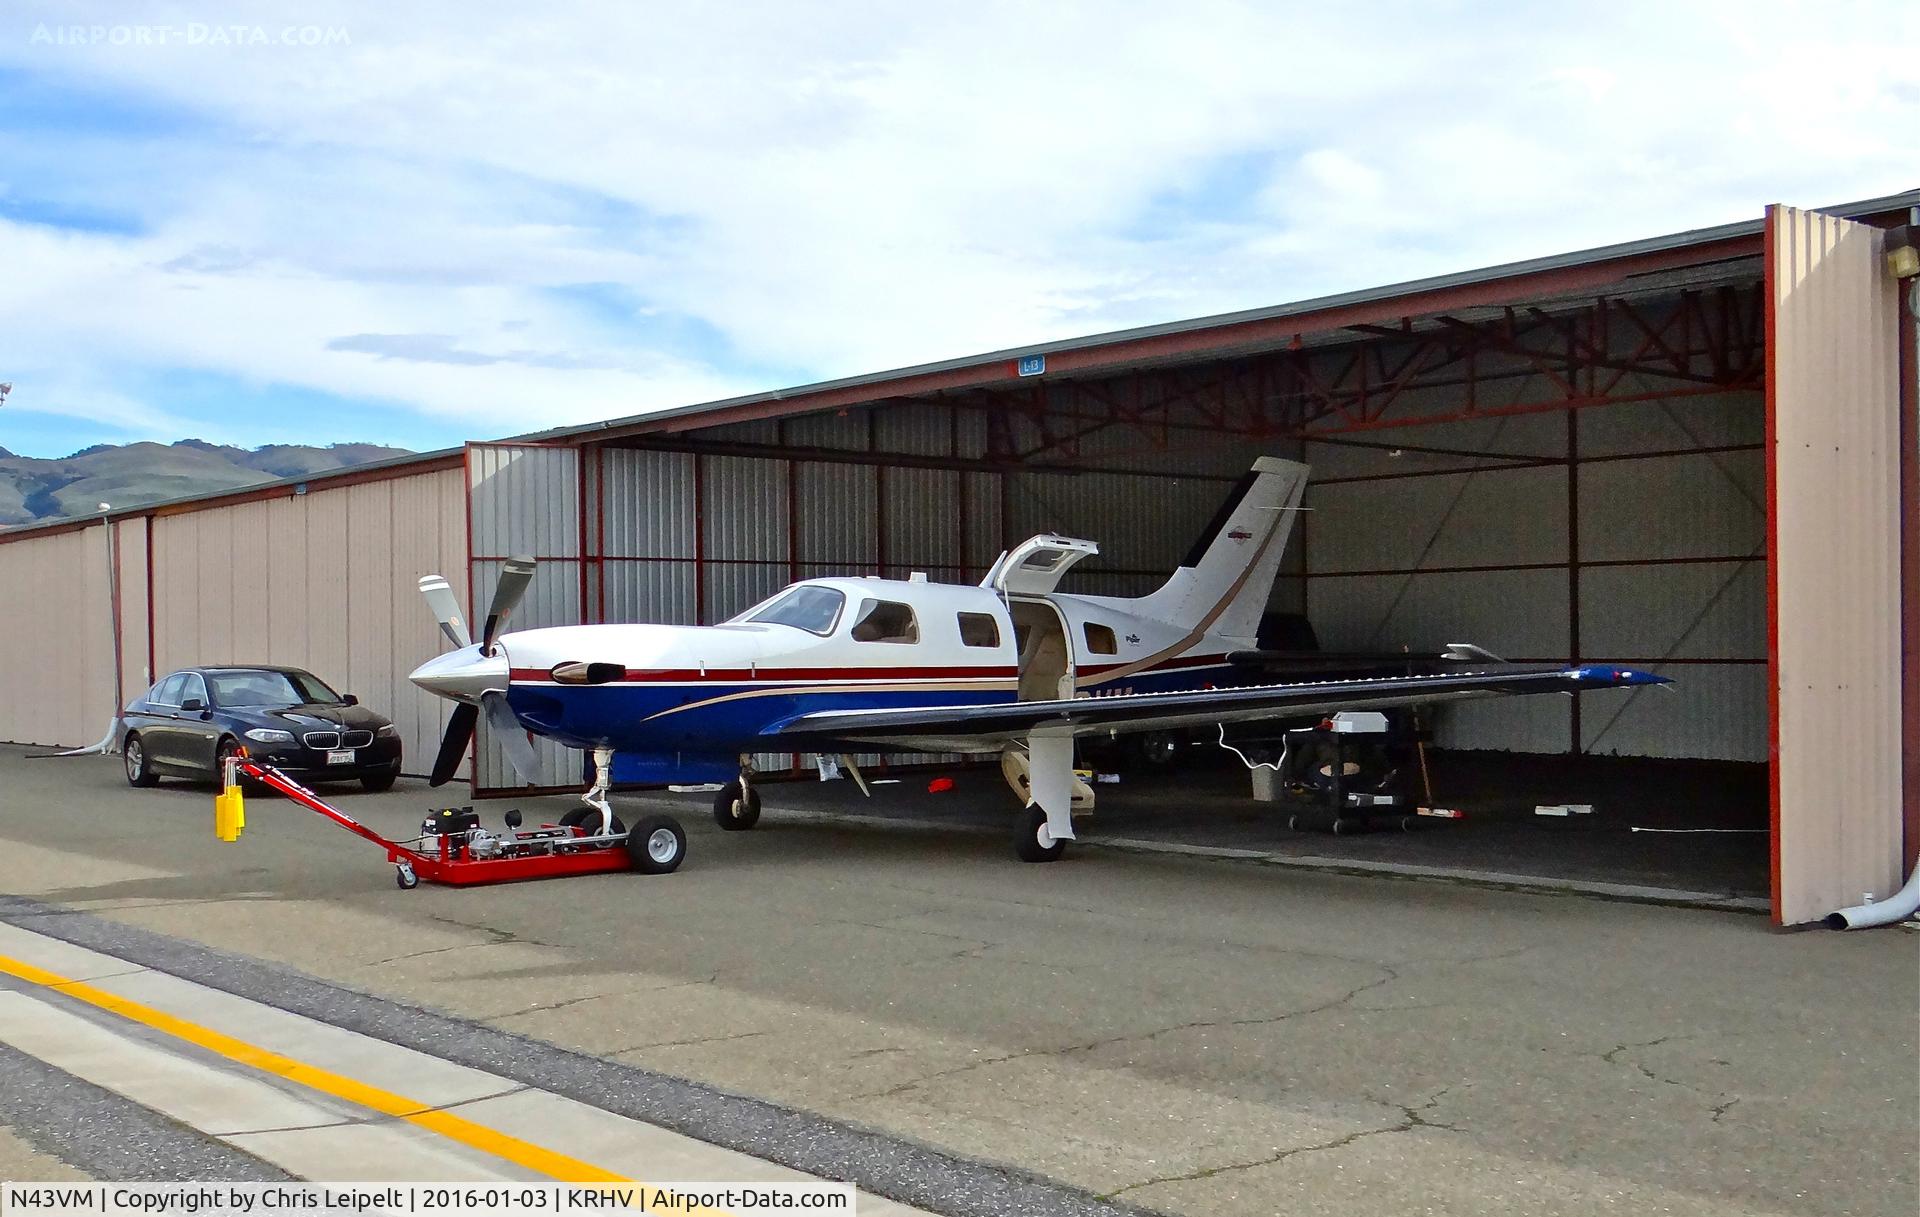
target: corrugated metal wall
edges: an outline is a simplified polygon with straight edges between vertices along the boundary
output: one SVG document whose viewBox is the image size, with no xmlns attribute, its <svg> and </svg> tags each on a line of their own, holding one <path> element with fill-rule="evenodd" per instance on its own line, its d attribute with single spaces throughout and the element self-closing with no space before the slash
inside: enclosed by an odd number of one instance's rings
<svg viewBox="0 0 1920 1217">
<path fill-rule="evenodd" d="M 537 560 L 535 575 L 513 615 L 508 629 L 577 624 L 583 621 L 583 572 L 581 559 L 581 465 L 579 449 L 502 444 L 473 444 L 468 446 L 468 490 L 471 502 L 471 617 L 483 621 L 505 558 L 526 556 Z M 578 753 L 536 736 L 533 742 L 540 766 L 533 783 L 542 786 L 571 786 L 583 782 L 583 759 Z M 480 790 L 511 789 L 523 785 L 482 722 L 477 735 L 475 782 Z"/>
<path fill-rule="evenodd" d="M 115 715 L 106 524 L 0 545 L 0 691 L 0 738 L 9 742 L 76 747 L 93 743 L 105 733 Z M 145 549 L 137 528 L 121 530 L 120 543 L 139 554 Z M 130 664 L 126 687 L 128 698 L 146 685 L 141 672 Z M 144 663 L 144 646 L 133 661 Z"/>
<path fill-rule="evenodd" d="M 1674 676 L 1674 689 L 1601 692 L 1572 700 L 1473 703 L 1446 708 L 1436 725 L 1443 746 L 1561 753 L 1572 747 L 1577 713 L 1582 752 L 1765 761 L 1765 505 L 1761 490 L 1763 404 L 1756 393 L 1727 393 L 1546 414 L 1454 422 L 1392 431 L 1402 450 L 1310 443 L 1305 546 L 1309 613 L 1327 649 L 1434 651 L 1449 642 L 1468 641 L 1519 661 L 1621 661 Z M 1509 454 L 1533 464 L 1421 452 L 1420 447 Z"/>
<path fill-rule="evenodd" d="M 466 568 L 463 479 L 458 471 L 436 471 L 153 519 L 154 657 L 157 672 L 195 664 L 263 662 L 301 666 L 394 720 L 402 735 L 408 773 L 429 767 L 441 733 L 445 704 L 413 688 L 405 674 L 445 645 L 417 592 L 417 578 L 426 573 L 458 574 Z"/>
<path fill-rule="evenodd" d="M 1780 206 L 1768 210 L 1769 342 L 1769 491 L 1773 502 L 1775 917 L 1785 924 L 1806 922 L 1872 895 L 1885 897 L 1901 882 L 1901 781 L 1898 332 L 1895 286 L 1882 267 L 1883 235 L 1874 227 Z"/>
</svg>

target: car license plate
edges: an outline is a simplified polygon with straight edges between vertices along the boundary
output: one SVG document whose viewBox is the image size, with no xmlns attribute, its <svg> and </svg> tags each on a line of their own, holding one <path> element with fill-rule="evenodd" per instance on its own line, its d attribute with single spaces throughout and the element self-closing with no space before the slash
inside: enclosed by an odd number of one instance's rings
<svg viewBox="0 0 1920 1217">
<path fill-rule="evenodd" d="M 355 760 L 355 751 L 351 749 L 335 750 L 327 752 L 326 762 L 329 765 L 351 765 Z"/>
</svg>

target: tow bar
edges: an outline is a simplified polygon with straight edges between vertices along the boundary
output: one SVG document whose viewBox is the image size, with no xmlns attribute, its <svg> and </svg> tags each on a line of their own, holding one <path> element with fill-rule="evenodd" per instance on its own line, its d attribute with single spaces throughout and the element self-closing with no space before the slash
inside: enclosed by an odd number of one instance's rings
<svg viewBox="0 0 1920 1217">
<path fill-rule="evenodd" d="M 505 812 L 506 834 L 497 834 L 479 826 L 479 816 L 468 807 L 437 810 L 423 823 L 421 836 L 410 841 L 391 841 L 334 807 L 272 766 L 241 755 L 229 759 L 222 774 L 223 789 L 215 801 L 216 836 L 225 841 L 236 841 L 244 827 L 244 804 L 239 783 L 241 776 L 254 780 L 385 850 L 396 871 L 396 883 L 403 889 L 415 888 L 421 881 L 463 886 L 632 870 L 652 875 L 676 870 L 686 854 L 685 832 L 672 815 L 648 816 L 629 831 L 605 810 L 585 808 L 566 817 L 570 821 L 520 832 L 521 817 L 517 809 Z"/>
</svg>

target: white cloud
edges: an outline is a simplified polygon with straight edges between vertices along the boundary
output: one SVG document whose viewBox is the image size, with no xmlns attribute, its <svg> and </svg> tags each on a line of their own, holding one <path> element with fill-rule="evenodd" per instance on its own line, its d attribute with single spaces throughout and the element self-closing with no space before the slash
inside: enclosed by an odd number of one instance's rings
<svg viewBox="0 0 1920 1217">
<path fill-rule="evenodd" d="M 59 236 L 27 225 L 0 228 L 15 267 L 0 285 L 6 359 L 49 375 L 73 363 L 206 371 L 377 399 L 493 432 L 620 414 L 765 386 L 766 376 L 824 377 L 1133 324 L 1269 303 L 1749 216 L 1772 200 L 1817 205 L 1903 187 L 1904 141 L 1920 114 L 1915 45 L 1894 40 L 1901 5 L 1864 6 L 1815 20 L 1764 5 L 1614 6 L 1606 17 L 1529 7 L 1260 5 L 623 6 L 538 12 L 523 5 L 381 5 L 347 1 L 291 6 L 158 5 L 140 19 L 154 26 L 230 20 L 343 28 L 351 42 L 331 47 L 57 46 L 0 40 L 0 64 L 74 90 L 129 92 L 195 117 L 130 150 L 124 179 L 104 178 L 91 144 L 88 188 L 143 214 L 142 235 Z M 609 284 L 642 306 L 633 319 L 555 293 L 574 284 Z"/>
</svg>

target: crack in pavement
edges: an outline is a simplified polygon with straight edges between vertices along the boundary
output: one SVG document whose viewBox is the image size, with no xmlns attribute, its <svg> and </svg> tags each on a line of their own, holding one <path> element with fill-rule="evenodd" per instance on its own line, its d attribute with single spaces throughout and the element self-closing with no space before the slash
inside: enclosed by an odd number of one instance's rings
<svg viewBox="0 0 1920 1217">
<path fill-rule="evenodd" d="M 534 1013 L 556 1010 L 596 1000 L 664 992 L 676 989 L 717 983 L 719 972 L 706 977 L 658 985 L 590 994 L 550 1003 L 545 1003 L 491 1016 L 482 1020 L 490 1024 Z"/>
<path fill-rule="evenodd" d="M 658 1048 L 693 1045 L 740 1040 L 773 1034 L 767 1031 L 752 1032 L 645 1043 L 616 1049 L 605 1054 L 610 1057 L 629 1053 Z"/>
<path fill-rule="evenodd" d="M 1101 1199 L 1112 1200 L 1126 1193 L 1151 1186 L 1207 1179 L 1226 1173 L 1273 1165 L 1302 1154 L 1340 1149 L 1366 1138 L 1427 1128 L 1456 1132 L 1462 1131 L 1454 1126 L 1427 1120 L 1424 1113 L 1432 1109 L 1452 1087 L 1441 1089 L 1417 1107 L 1374 1100 L 1382 1106 L 1396 1108 L 1402 1113 L 1400 1122 L 1385 1127 L 1357 1130 L 1329 1141 L 1277 1151 L 1265 1157 L 1244 1162 L 1228 1163 L 1178 1174 L 1152 1177 L 1102 1194 Z"/>
<path fill-rule="evenodd" d="M 1064 1056 L 1095 1051 L 1119 1043 L 1148 1040 L 1184 1031 L 1268 1025 L 1333 1009 L 1351 1002 L 1361 994 L 1399 980 L 1401 974 L 1385 965 L 1373 964 L 1386 975 L 1348 990 L 1340 996 L 1314 1006 L 1264 1016 L 1236 1019 L 1194 1020 L 1143 1031 L 1105 1037 L 1082 1043 L 1046 1049 L 1025 1049 L 982 1059 L 906 1081 L 883 1090 L 849 1095 L 849 1099 L 891 1098 L 932 1082 L 1013 1060 L 1039 1056 Z"/>
<path fill-rule="evenodd" d="M 836 924 L 862 927 L 881 931 L 911 934 L 933 937 L 974 944 L 975 949 L 984 949 L 1001 944 L 973 936 L 953 934 L 915 927 L 872 922 L 846 918 L 824 918 L 812 924 L 823 926 Z M 925 915 L 914 913 L 888 920 L 895 921 Z"/>
<path fill-rule="evenodd" d="M 1676 1040 L 1691 1037 L 1675 1034 L 1669 1034 L 1650 1041 L 1622 1043 L 1598 1055 L 1598 1059 L 1611 1065 L 1624 1065 L 1633 1069 L 1649 1080 L 1697 1092 L 1697 1088 L 1678 1080 L 1660 1075 L 1636 1060 L 1623 1059 L 1625 1053 L 1659 1046 Z"/>
<path fill-rule="evenodd" d="M 1605 1063 L 1630 1067 L 1648 1080 L 1681 1089 L 1704 1099 L 1712 1094 L 1713 1100 L 1708 1106 L 1711 1123 L 1720 1124 L 1728 1110 L 1740 1101 L 1740 1095 L 1728 1096 L 1723 1091 L 1715 1094 L 1693 1084 L 1660 1074 L 1638 1061 L 1624 1058 L 1626 1053 L 1659 1046 L 1671 1042 L 1698 1037 L 1691 1034 L 1676 1034 L 1664 1035 L 1652 1041 L 1621 1043 L 1601 1054 L 1583 1053 L 1577 1055 L 1593 1056 Z"/>
</svg>

